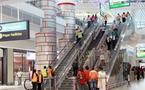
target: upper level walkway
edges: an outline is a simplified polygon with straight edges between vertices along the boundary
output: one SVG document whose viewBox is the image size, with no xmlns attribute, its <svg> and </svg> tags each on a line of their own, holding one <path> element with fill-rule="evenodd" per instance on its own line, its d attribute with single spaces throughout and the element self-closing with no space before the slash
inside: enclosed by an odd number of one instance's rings
<svg viewBox="0 0 145 90">
<path fill-rule="evenodd" d="M 144 80 L 136 81 L 137 82 L 132 82 L 130 86 L 127 85 L 114 89 L 111 90 L 145 90 L 145 78 Z"/>
</svg>

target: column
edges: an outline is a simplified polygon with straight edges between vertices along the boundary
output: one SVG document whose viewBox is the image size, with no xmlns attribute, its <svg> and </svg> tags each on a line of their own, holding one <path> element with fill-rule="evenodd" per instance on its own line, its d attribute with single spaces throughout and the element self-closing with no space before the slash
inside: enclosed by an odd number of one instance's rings
<svg viewBox="0 0 145 90">
<path fill-rule="evenodd" d="M 70 40 L 74 38 L 74 34 L 75 24 L 75 6 L 74 2 L 71 1 L 67 2 L 61 1 L 63 2 L 61 2 L 57 5 L 61 8 L 62 12 L 63 15 L 66 22 L 66 27 L 65 30 L 66 28 L 65 33 L 65 39 Z"/>
<path fill-rule="evenodd" d="M 44 18 L 42 19 L 41 32 L 37 33 L 36 36 L 36 64 L 35 62 L 36 66 L 36 69 L 41 69 L 44 67 L 42 66 L 47 66 L 54 61 L 55 61 L 55 60 L 57 53 L 57 49 L 56 44 L 57 46 L 56 39 L 56 4 L 55 0 L 41 0 L 41 5 L 42 9 L 44 12 Z"/>
<path fill-rule="evenodd" d="M 9 49 L 5 48 L 6 49 L 2 49 L 4 50 L 3 53 L 4 53 L 3 58 L 3 78 L 4 82 L 3 80 L 4 84 L 6 84 L 10 85 L 14 84 L 14 79 L 13 74 L 14 76 L 13 65 L 13 55 L 14 57 L 13 53 L 13 49 Z"/>
</svg>

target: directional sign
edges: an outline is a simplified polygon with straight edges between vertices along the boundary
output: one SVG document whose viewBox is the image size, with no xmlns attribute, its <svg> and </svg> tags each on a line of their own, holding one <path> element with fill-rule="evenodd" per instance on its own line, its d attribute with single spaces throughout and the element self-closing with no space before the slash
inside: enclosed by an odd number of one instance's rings
<svg viewBox="0 0 145 90">
<path fill-rule="evenodd" d="M 29 21 L 17 21 L 19 22 L 15 22 L 1 23 L 0 26 L 0 41 L 7 41 L 18 40 L 22 40 L 29 39 L 30 38 L 29 33 Z"/>
</svg>

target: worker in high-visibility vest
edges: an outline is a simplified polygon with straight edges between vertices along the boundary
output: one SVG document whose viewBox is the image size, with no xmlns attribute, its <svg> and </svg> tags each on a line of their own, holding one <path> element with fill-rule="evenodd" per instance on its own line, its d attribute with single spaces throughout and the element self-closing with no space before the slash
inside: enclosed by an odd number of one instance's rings
<svg viewBox="0 0 145 90">
<path fill-rule="evenodd" d="M 33 90 L 37 90 L 37 86 L 38 78 L 38 74 L 36 73 L 36 69 L 34 69 L 32 75 L 32 79 L 31 79 L 33 87 Z"/>
<path fill-rule="evenodd" d="M 44 78 L 47 78 L 48 76 L 47 70 L 45 65 L 44 67 L 41 71 L 42 74 Z"/>
<path fill-rule="evenodd" d="M 41 86 L 43 82 L 43 76 L 40 69 L 39 71 L 38 69 L 38 78 L 39 76 L 38 83 L 38 90 L 41 90 Z"/>
</svg>

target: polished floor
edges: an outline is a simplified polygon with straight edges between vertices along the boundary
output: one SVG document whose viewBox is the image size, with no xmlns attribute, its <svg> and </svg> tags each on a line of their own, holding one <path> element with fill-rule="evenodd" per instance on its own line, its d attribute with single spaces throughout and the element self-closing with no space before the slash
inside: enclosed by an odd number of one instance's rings
<svg viewBox="0 0 145 90">
<path fill-rule="evenodd" d="M 110 90 L 145 90 L 145 78 L 144 80 L 136 81 L 137 82 L 132 82 L 130 86 L 126 85 L 122 86 L 118 88 L 112 89 Z M 22 87 L 24 86 L 0 86 L 0 90 L 26 90 Z"/>
<path fill-rule="evenodd" d="M 145 80 L 139 80 L 141 81 L 132 82 L 130 86 L 127 85 L 114 89 L 111 90 L 145 90 Z"/>
</svg>

